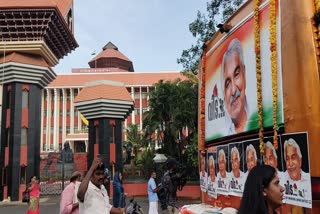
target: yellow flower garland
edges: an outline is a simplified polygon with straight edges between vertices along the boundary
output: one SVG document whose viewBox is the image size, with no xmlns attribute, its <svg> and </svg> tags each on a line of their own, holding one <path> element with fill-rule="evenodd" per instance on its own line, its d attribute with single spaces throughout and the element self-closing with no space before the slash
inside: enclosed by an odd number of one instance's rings
<svg viewBox="0 0 320 214">
<path fill-rule="evenodd" d="M 259 126 L 259 140 L 260 144 L 259 146 L 261 155 L 262 154 L 264 153 L 264 146 L 263 137 L 264 139 L 263 130 L 263 115 L 262 94 L 262 82 L 261 67 L 261 63 L 260 42 L 260 33 L 259 14 L 259 10 L 260 0 L 255 0 L 254 3 L 254 39 L 255 51 L 256 59 L 255 57 L 256 65 L 256 77 L 257 97 L 258 116 Z"/>
<path fill-rule="evenodd" d="M 315 0 L 315 5 L 316 11 L 320 11 L 320 0 Z M 318 30 L 318 36 L 317 34 L 319 40 L 320 38 L 320 25 L 319 25 L 317 26 L 316 26 Z"/>
<path fill-rule="evenodd" d="M 204 148 L 205 140 L 205 115 L 204 111 L 205 107 L 205 102 L 200 102 L 200 110 L 201 109 L 203 109 L 200 114 L 200 143 L 202 148 L 200 149 Z M 206 48 L 204 48 L 202 55 L 202 67 L 201 82 L 200 99 L 200 101 L 203 100 L 205 100 L 205 77 L 206 59 Z"/>
<path fill-rule="evenodd" d="M 277 34 L 276 30 L 277 26 L 276 21 L 276 0 L 270 0 L 270 5 L 269 3 L 270 11 L 270 45 L 271 55 L 270 59 L 271 63 L 272 83 L 273 106 L 273 128 L 274 134 L 273 138 L 275 150 L 276 149 L 278 148 L 277 127 L 277 104 L 278 92 L 277 83 L 278 85 L 277 76 Z"/>
</svg>

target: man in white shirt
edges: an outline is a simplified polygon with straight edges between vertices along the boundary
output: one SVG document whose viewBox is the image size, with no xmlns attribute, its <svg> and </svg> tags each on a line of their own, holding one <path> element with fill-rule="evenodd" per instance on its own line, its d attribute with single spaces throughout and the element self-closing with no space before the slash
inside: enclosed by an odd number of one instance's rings
<svg viewBox="0 0 320 214">
<path fill-rule="evenodd" d="M 228 132 L 228 135 L 239 133 L 246 131 L 247 127 L 248 118 L 249 118 L 247 101 L 246 96 L 246 68 L 244 62 L 244 58 L 243 49 L 239 39 L 235 38 L 229 44 L 228 48 L 224 54 L 222 63 L 221 76 L 221 81 L 222 89 L 224 97 L 224 101 L 226 110 L 226 120 Z"/>
<path fill-rule="evenodd" d="M 207 185 L 208 177 L 205 167 L 205 155 L 201 154 L 200 157 L 201 161 L 200 159 L 200 173 L 199 171 L 200 177 L 200 183 L 201 191 L 206 192 L 207 190 Z"/>
<path fill-rule="evenodd" d="M 224 195 L 228 195 L 229 193 L 229 189 L 230 175 L 227 171 L 227 166 L 226 157 L 225 153 L 223 149 L 220 149 L 218 153 L 218 165 L 219 171 L 217 174 L 217 183 L 218 181 L 217 193 Z"/>
<path fill-rule="evenodd" d="M 231 174 L 230 189 L 234 189 L 238 191 L 239 192 L 243 192 L 244 189 L 245 179 L 244 173 L 240 170 L 240 156 L 238 148 L 235 145 L 231 150 L 231 162 L 232 170 L 230 174 Z"/>
<path fill-rule="evenodd" d="M 109 202 L 109 197 L 107 191 L 103 185 L 104 179 L 104 165 L 100 158 L 95 158 L 89 170 L 81 183 L 79 187 L 78 193 L 77 195 L 80 202 L 79 208 L 80 214 L 123 214 L 125 213 L 124 209 L 112 207 Z"/>
<path fill-rule="evenodd" d="M 302 156 L 300 148 L 296 141 L 294 139 L 290 138 L 291 139 L 286 140 L 284 144 L 284 153 L 286 165 L 287 170 L 283 173 L 283 178 L 285 182 L 285 187 L 288 188 L 287 186 L 289 185 L 293 185 L 293 191 L 296 192 L 296 195 L 305 199 L 310 200 L 311 200 L 311 193 L 312 195 L 311 187 L 311 183 L 310 174 L 305 172 L 301 170 L 302 162 Z"/>
<path fill-rule="evenodd" d="M 264 163 L 265 165 L 269 165 L 275 168 L 277 172 L 279 178 L 281 183 L 281 180 L 283 172 L 279 171 L 278 166 L 278 158 L 277 154 L 273 145 L 270 141 L 267 141 L 264 145 Z"/>
<path fill-rule="evenodd" d="M 246 147 L 246 160 L 247 170 L 246 175 L 248 174 L 253 167 L 257 165 L 257 157 L 256 150 L 252 144 L 251 144 Z"/>
<path fill-rule="evenodd" d="M 209 155 L 209 159 L 208 164 L 209 168 L 208 185 L 208 195 L 214 198 L 217 198 L 217 184 L 215 172 L 215 163 L 213 155 L 211 155 L 210 157 Z"/>
</svg>

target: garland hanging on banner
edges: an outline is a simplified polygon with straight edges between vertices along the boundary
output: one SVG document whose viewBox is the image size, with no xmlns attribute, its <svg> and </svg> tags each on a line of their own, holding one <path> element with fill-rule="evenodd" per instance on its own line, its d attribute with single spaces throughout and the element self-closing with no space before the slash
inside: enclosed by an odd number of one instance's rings
<svg viewBox="0 0 320 214">
<path fill-rule="evenodd" d="M 254 38 L 255 52 L 256 72 L 256 77 L 257 97 L 258 116 L 259 124 L 259 135 L 260 143 L 259 147 L 260 149 L 260 153 L 263 154 L 264 152 L 264 146 L 263 137 L 264 139 L 263 130 L 263 117 L 262 96 L 262 84 L 261 63 L 260 42 L 260 33 L 259 14 L 259 10 L 260 0 L 255 0 L 254 3 Z"/>
<path fill-rule="evenodd" d="M 204 149 L 205 139 L 205 77 L 206 59 L 206 45 L 203 46 L 202 61 L 202 66 L 201 79 L 200 98 L 200 140 L 201 150 Z"/>
<path fill-rule="evenodd" d="M 270 5 L 269 3 L 270 11 L 270 47 L 271 55 L 270 59 L 271 63 L 272 83 L 272 87 L 273 107 L 273 128 L 274 134 L 273 138 L 275 150 L 276 149 L 278 148 L 278 139 L 277 134 L 278 136 L 277 129 L 277 107 L 278 93 L 277 66 L 277 34 L 276 29 L 277 31 L 276 18 L 276 0 L 270 0 Z"/>
</svg>

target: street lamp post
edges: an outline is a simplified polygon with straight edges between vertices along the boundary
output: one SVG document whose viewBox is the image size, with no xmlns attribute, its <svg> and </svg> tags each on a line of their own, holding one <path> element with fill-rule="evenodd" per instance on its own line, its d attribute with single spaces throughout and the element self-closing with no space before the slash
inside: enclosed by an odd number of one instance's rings
<svg viewBox="0 0 320 214">
<path fill-rule="evenodd" d="M 154 158 L 153 159 L 154 163 L 155 161 L 155 168 L 156 174 L 161 174 L 157 172 L 159 171 L 160 173 L 161 171 L 159 166 L 164 163 L 166 162 L 167 158 L 164 154 L 160 154 L 156 153 Z"/>
</svg>

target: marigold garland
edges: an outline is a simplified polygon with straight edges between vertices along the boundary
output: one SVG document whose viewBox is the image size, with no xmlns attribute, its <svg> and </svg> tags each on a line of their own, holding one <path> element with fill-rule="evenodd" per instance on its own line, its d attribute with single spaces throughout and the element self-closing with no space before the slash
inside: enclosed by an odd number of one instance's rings
<svg viewBox="0 0 320 214">
<path fill-rule="evenodd" d="M 273 106 L 273 128 L 274 134 L 273 138 L 275 150 L 276 149 L 278 148 L 277 125 L 277 108 L 278 92 L 278 88 L 277 83 L 278 85 L 277 74 L 277 49 L 276 51 L 277 45 L 277 34 L 276 30 L 277 26 L 276 21 L 276 0 L 270 0 L 270 5 L 269 3 L 270 11 L 270 48 L 271 54 L 270 59 L 271 63 L 272 83 Z"/>
<path fill-rule="evenodd" d="M 315 7 L 317 12 L 320 11 L 320 0 L 315 0 Z M 317 26 L 316 26 L 318 30 L 318 36 L 317 34 L 319 40 L 320 38 L 320 25 L 319 25 Z"/>
<path fill-rule="evenodd" d="M 260 143 L 259 147 L 260 149 L 260 153 L 263 154 L 264 152 L 264 146 L 263 137 L 264 139 L 263 130 L 263 115 L 262 94 L 262 82 L 261 67 L 261 63 L 260 42 L 260 31 L 259 14 L 259 10 L 260 0 L 255 0 L 254 3 L 254 39 L 255 51 L 256 59 L 255 57 L 256 65 L 256 77 L 257 97 L 258 116 L 259 126 L 259 139 Z"/>
<path fill-rule="evenodd" d="M 204 110 L 200 112 L 200 139 L 201 149 L 205 148 L 204 147 L 205 141 L 205 115 L 204 111 L 205 107 L 205 101 L 204 103 L 205 97 L 205 77 L 206 59 L 206 48 L 203 49 L 202 58 L 202 67 L 201 80 L 200 99 L 200 109 L 202 109 Z"/>
</svg>

